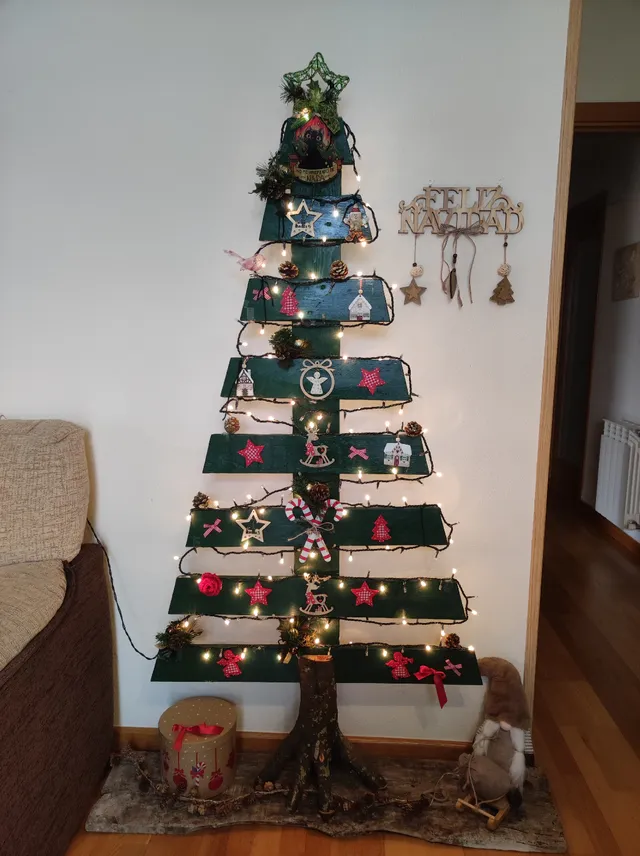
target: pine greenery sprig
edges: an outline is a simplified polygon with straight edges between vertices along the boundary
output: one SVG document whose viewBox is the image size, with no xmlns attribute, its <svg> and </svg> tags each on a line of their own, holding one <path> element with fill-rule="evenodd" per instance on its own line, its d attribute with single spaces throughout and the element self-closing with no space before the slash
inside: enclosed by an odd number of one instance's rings
<svg viewBox="0 0 640 856">
<path fill-rule="evenodd" d="M 191 623 L 191 616 L 184 616 L 183 618 L 170 622 L 165 629 L 165 630 L 156 634 L 156 645 L 160 650 L 163 656 L 170 656 L 183 648 L 192 644 L 195 638 L 201 635 L 202 631 L 196 627 L 195 622 Z M 185 628 L 185 622 L 189 622 Z"/>
<path fill-rule="evenodd" d="M 289 168 L 285 165 L 278 162 L 278 154 L 272 154 L 266 162 L 259 164 L 256 168 L 256 173 L 259 179 L 255 184 L 254 190 L 250 193 L 258 194 L 260 198 L 266 201 L 273 199 L 278 200 L 283 198 L 290 190 L 292 177 Z"/>
<path fill-rule="evenodd" d="M 294 359 L 300 358 L 309 349 L 309 342 L 298 337 L 291 327 L 285 327 L 280 329 L 271 336 L 269 340 L 275 355 L 279 361 L 288 363 Z"/>
</svg>

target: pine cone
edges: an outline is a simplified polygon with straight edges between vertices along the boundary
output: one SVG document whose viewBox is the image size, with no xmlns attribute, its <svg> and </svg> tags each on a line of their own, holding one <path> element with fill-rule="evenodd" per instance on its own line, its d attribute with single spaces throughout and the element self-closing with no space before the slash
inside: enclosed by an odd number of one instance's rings
<svg viewBox="0 0 640 856">
<path fill-rule="evenodd" d="M 330 490 L 327 484 L 322 482 L 317 482 L 311 484 L 308 490 L 308 496 L 312 503 L 317 504 L 321 504 L 330 498 Z"/>
<path fill-rule="evenodd" d="M 194 497 L 192 501 L 192 507 L 197 508 L 204 509 L 209 507 L 209 503 L 210 499 L 207 495 L 199 491 Z"/>
<path fill-rule="evenodd" d="M 225 419 L 224 425 L 225 431 L 230 434 L 233 434 L 238 432 L 240 428 L 240 422 L 238 418 L 234 416 L 230 416 Z"/>
<path fill-rule="evenodd" d="M 299 274 L 299 270 L 298 266 L 294 263 L 290 261 L 284 261 L 279 265 L 278 269 L 280 274 L 282 278 L 287 279 L 291 279 L 296 278 Z"/>
<path fill-rule="evenodd" d="M 404 433 L 408 436 L 420 436 L 423 432 L 423 428 L 418 422 L 414 421 L 409 421 L 404 427 Z"/>
<path fill-rule="evenodd" d="M 345 262 L 339 259 L 331 263 L 329 275 L 332 280 L 343 281 L 349 277 L 349 269 Z"/>
<path fill-rule="evenodd" d="M 453 649 L 454 648 L 460 648 L 460 637 L 454 633 L 449 633 L 444 639 L 444 643 L 445 647 Z"/>
</svg>

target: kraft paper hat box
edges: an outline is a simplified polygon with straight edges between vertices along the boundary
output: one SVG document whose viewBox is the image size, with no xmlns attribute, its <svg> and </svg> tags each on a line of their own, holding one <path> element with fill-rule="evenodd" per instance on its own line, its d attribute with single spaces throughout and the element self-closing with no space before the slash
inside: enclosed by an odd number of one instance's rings
<svg viewBox="0 0 640 856">
<path fill-rule="evenodd" d="M 236 707 L 230 701 L 212 697 L 195 697 L 181 700 L 166 710 L 161 716 L 158 726 L 161 737 L 163 778 L 173 791 L 182 791 L 200 798 L 216 798 L 234 782 L 236 767 Z"/>
</svg>

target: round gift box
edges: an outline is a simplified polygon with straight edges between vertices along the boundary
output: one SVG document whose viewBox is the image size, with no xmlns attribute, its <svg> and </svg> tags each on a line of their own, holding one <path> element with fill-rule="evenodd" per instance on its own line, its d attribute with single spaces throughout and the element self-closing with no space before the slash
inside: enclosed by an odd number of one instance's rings
<svg viewBox="0 0 640 856">
<path fill-rule="evenodd" d="M 163 779 L 173 791 L 181 791 L 202 798 L 214 799 L 227 789 L 234 781 L 236 768 L 236 708 L 230 701 L 211 697 L 195 697 L 181 700 L 166 710 L 160 718 L 158 725 L 161 738 L 161 755 Z M 218 734 L 198 733 L 203 725 L 222 727 Z M 174 725 L 195 729 L 192 733 L 174 729 Z M 176 742 L 183 733 L 182 745 Z"/>
</svg>

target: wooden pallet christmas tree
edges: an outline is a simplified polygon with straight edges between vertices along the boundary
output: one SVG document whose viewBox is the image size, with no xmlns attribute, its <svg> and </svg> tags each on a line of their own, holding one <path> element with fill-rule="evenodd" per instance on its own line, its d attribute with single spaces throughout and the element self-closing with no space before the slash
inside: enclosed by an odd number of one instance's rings
<svg viewBox="0 0 640 856">
<path fill-rule="evenodd" d="M 283 127 L 279 151 L 259 171 L 257 190 L 267 202 L 259 240 L 280 245 L 291 257 L 279 266 L 280 277 L 264 273 L 262 253 L 242 262 L 251 272 L 241 312 L 242 322 L 289 333 L 272 339 L 278 355 L 247 356 L 241 332 L 223 384 L 223 415 L 228 431 L 211 436 L 203 472 L 240 474 L 258 484 L 261 473 L 293 473 L 293 488 L 274 505 L 264 498 L 228 507 L 193 507 L 186 552 L 207 547 L 214 555 L 234 553 L 266 556 L 281 573 L 227 576 L 214 562 L 211 575 L 182 572 L 175 585 L 169 613 L 187 613 L 182 623 L 187 630 L 199 616 L 272 621 L 274 644 L 186 645 L 179 650 L 163 649 L 152 674 L 155 681 L 301 681 L 301 701 L 298 723 L 259 778 L 262 783 L 277 778 L 285 762 L 295 756 L 298 766 L 290 803 L 295 809 L 310 775 L 316 779 L 321 811 L 331 812 L 331 761 L 343 760 L 371 788 L 383 787 L 383 779 L 360 763 L 338 726 L 336 682 L 433 684 L 442 706 L 448 685 L 481 684 L 475 653 L 444 628 L 467 621 L 470 603 L 456 578 L 396 577 L 392 567 L 394 554 L 426 546 L 440 552 L 448 547 L 452 530 L 437 504 L 402 505 L 341 502 L 339 489 L 345 480 L 384 487 L 389 479 L 421 482 L 434 474 L 433 461 L 419 424 L 402 421 L 403 408 L 413 400 L 410 367 L 398 357 L 351 358 L 341 354 L 342 328 L 390 324 L 394 318 L 393 290 L 377 274 L 349 276 L 340 252 L 344 242 L 366 245 L 378 238 L 375 214 L 358 193 L 342 195 L 342 167 L 354 166 L 355 138 L 337 112 L 338 98 L 349 79 L 330 71 L 318 53 L 306 69 L 285 76 L 283 90 L 294 112 Z M 341 639 L 340 620 L 365 622 L 379 634 L 387 621 L 442 627 L 440 644 L 351 643 Z M 250 410 L 258 400 L 280 405 L 291 434 L 235 433 L 240 419 L 246 426 L 262 420 Z M 399 422 L 395 430 L 356 433 L 343 430 L 345 415 L 356 409 L 392 411 Z M 380 550 L 388 553 L 388 577 L 342 576 L 342 558 Z"/>
</svg>

